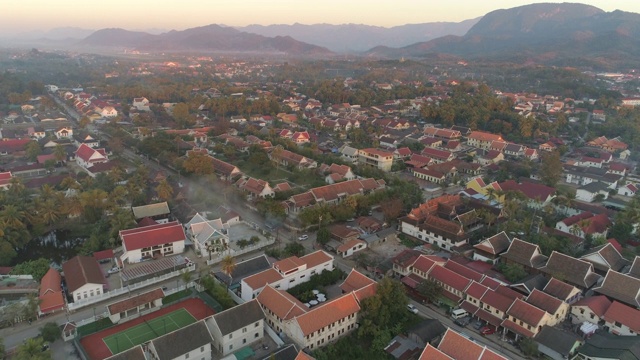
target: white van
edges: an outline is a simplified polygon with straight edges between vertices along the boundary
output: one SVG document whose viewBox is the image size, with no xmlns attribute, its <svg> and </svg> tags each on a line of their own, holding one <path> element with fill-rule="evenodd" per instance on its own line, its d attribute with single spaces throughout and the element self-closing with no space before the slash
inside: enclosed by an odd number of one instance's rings
<svg viewBox="0 0 640 360">
<path fill-rule="evenodd" d="M 454 309 L 453 311 L 452 309 L 451 318 L 453 319 L 457 319 L 469 316 L 469 314 L 466 310 L 462 309 Z"/>
</svg>

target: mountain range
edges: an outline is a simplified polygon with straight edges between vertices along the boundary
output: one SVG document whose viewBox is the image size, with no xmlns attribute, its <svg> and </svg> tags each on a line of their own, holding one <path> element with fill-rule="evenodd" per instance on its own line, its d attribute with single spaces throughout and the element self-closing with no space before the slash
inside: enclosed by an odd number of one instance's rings
<svg viewBox="0 0 640 360">
<path fill-rule="evenodd" d="M 571 3 L 541 3 L 490 12 L 483 17 L 462 36 L 450 35 L 428 41 L 397 48 L 378 46 L 366 52 L 367 55 L 391 58 L 408 57 L 423 57 L 433 53 L 455 55 L 470 58 L 482 58 L 524 62 L 529 61 L 562 64 L 585 65 L 640 64 L 640 14 L 620 11 L 606 12 L 593 6 Z"/>
<path fill-rule="evenodd" d="M 594 6 L 574 3 L 539 3 L 507 9 L 495 10 L 480 18 L 460 22 L 412 24 L 388 28 L 355 24 L 333 25 L 326 24 L 306 25 L 253 25 L 237 28 L 213 24 L 179 31 L 175 30 L 160 33 L 147 31 L 132 31 L 121 29 L 102 29 L 88 34 L 90 30 L 74 28 L 55 29 L 43 34 L 39 45 L 48 42 L 59 48 L 64 44 L 69 48 L 86 51 L 96 50 L 109 51 L 128 49 L 150 52 L 200 52 L 269 53 L 320 57 L 349 52 L 376 58 L 421 58 L 439 56 L 550 64 L 568 66 L 586 65 L 599 67 L 626 66 L 640 66 L 640 14 L 620 11 L 606 12 Z M 39 35 L 31 33 L 31 39 Z"/>
<path fill-rule="evenodd" d="M 344 24 L 340 25 L 324 24 L 307 25 L 296 23 L 292 25 L 251 25 L 243 27 L 235 27 L 239 30 L 270 37 L 279 36 L 291 36 L 297 40 L 327 48 L 335 52 L 363 52 L 377 46 L 386 46 L 401 47 L 433 39 L 447 35 L 464 35 L 480 18 L 457 22 L 438 22 L 402 25 L 389 28 L 359 24 Z"/>
</svg>

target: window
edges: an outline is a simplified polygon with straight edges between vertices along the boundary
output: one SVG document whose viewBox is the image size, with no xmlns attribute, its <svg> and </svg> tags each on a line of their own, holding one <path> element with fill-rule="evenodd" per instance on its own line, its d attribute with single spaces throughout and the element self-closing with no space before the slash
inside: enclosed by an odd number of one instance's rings
<svg viewBox="0 0 640 360">
<path fill-rule="evenodd" d="M 229 345 L 229 350 L 232 350 L 233 348 L 233 344 Z"/>
<path fill-rule="evenodd" d="M 243 339 L 242 342 L 244 344 L 246 344 L 247 340 L 245 339 Z"/>
<path fill-rule="evenodd" d="M 185 359 L 188 359 L 189 358 L 189 354 L 187 354 L 189 353 L 185 354 Z"/>
<path fill-rule="evenodd" d="M 229 339 L 232 339 L 232 335 L 234 334 L 229 334 Z"/>
<path fill-rule="evenodd" d="M 259 327 L 259 322 L 256 322 L 255 325 L 256 328 Z"/>
<path fill-rule="evenodd" d="M 259 337 L 259 333 L 255 333 L 254 338 L 258 338 Z"/>
<path fill-rule="evenodd" d="M 615 328 L 616 327 L 621 327 L 622 324 L 616 321 L 614 323 Z"/>
<path fill-rule="evenodd" d="M 247 332 L 247 328 L 246 327 L 242 329 L 242 333 L 246 333 Z"/>
<path fill-rule="evenodd" d="M 204 352 L 204 346 L 203 346 L 200 348 L 201 352 Z"/>
</svg>

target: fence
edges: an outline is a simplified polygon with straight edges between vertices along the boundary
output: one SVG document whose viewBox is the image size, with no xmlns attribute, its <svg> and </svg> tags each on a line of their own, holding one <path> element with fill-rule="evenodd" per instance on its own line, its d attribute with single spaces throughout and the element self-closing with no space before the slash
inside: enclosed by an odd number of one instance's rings
<svg viewBox="0 0 640 360">
<path fill-rule="evenodd" d="M 126 287 L 115 289 L 90 298 L 78 300 L 68 304 L 68 311 L 74 311 L 86 306 L 96 303 L 127 293 L 131 294 L 131 291 L 151 285 L 181 275 L 185 269 L 191 272 L 195 271 L 195 263 L 192 263 L 183 269 L 174 271 L 166 274 L 129 285 Z"/>
<path fill-rule="evenodd" d="M 279 348 L 284 345 L 284 342 L 273 329 L 266 324 L 266 321 L 264 327 L 266 331 L 266 332 L 269 336 L 276 344 L 278 348 Z"/>
</svg>

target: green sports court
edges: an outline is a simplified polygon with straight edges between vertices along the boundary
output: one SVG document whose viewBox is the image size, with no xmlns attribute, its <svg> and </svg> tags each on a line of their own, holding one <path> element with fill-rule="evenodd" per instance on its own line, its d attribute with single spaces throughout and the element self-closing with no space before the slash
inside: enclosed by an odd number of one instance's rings
<svg viewBox="0 0 640 360">
<path fill-rule="evenodd" d="M 105 337 L 102 339 L 113 355 L 129 349 L 135 346 L 149 341 L 165 334 L 176 330 L 196 322 L 196 319 L 186 309 L 182 308 L 165 315 L 143 322 L 137 325 L 117 333 Z"/>
</svg>

